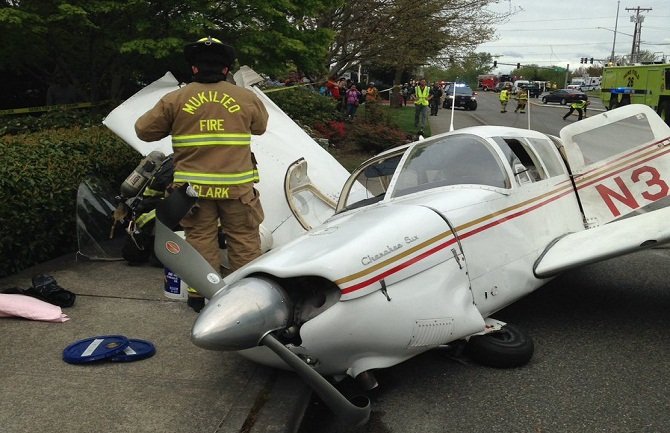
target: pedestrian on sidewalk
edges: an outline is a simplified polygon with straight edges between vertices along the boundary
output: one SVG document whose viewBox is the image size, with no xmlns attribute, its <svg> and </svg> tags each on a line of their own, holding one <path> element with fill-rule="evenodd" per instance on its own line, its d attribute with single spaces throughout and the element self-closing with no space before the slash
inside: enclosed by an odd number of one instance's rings
<svg viewBox="0 0 670 433">
<path fill-rule="evenodd" d="M 437 116 L 439 108 L 440 102 L 443 92 L 440 87 L 438 82 L 434 82 L 431 88 L 430 93 L 430 116 Z"/>
<path fill-rule="evenodd" d="M 355 84 L 351 84 L 349 88 L 346 93 L 347 111 L 347 117 L 349 120 L 353 120 L 360 102 L 361 92 L 357 88 Z"/>
<path fill-rule="evenodd" d="M 426 84 L 426 80 L 422 78 L 419 82 L 419 85 L 415 89 L 415 96 L 416 98 L 414 102 L 415 106 L 415 115 L 414 124 L 415 128 L 418 128 L 418 134 L 423 135 L 427 120 L 429 101 L 431 97 L 429 88 Z"/>
</svg>

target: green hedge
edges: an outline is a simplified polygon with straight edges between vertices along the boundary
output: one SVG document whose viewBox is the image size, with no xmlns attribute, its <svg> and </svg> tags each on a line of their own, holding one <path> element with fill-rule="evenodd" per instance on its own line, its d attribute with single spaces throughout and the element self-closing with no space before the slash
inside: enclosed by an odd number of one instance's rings
<svg viewBox="0 0 670 433">
<path fill-rule="evenodd" d="M 78 186 L 83 180 L 93 177 L 109 180 L 110 185 L 120 185 L 137 164 L 141 156 L 102 125 L 82 128 L 52 129 L 23 134 L 0 136 L 0 220 L 2 224 L 2 235 L 0 239 L 0 277 L 12 274 L 30 266 L 76 250 L 76 198 Z"/>
</svg>

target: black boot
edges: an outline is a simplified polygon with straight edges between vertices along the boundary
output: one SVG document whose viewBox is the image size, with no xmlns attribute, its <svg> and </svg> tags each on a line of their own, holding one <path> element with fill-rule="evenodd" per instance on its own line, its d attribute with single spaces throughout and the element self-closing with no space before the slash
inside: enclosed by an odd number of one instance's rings
<svg viewBox="0 0 670 433">
<path fill-rule="evenodd" d="M 201 296 L 193 296 L 189 294 L 187 302 L 187 305 L 193 309 L 196 313 L 198 313 L 204 308 L 205 304 L 205 298 Z"/>
</svg>

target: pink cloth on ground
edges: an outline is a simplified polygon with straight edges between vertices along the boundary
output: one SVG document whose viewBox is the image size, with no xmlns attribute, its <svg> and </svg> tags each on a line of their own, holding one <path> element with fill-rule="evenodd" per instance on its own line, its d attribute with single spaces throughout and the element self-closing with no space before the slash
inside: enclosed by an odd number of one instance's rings
<svg viewBox="0 0 670 433">
<path fill-rule="evenodd" d="M 0 317 L 20 317 L 33 320 L 52 322 L 64 322 L 70 319 L 68 316 L 62 312 L 61 307 L 51 304 L 29 296 L 18 294 L 0 294 Z"/>
</svg>

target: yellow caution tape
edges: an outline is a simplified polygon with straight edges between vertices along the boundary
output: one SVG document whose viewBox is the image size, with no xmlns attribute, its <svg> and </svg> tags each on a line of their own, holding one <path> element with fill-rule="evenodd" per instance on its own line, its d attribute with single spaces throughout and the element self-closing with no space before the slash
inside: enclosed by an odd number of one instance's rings
<svg viewBox="0 0 670 433">
<path fill-rule="evenodd" d="M 51 111 L 60 110 L 64 110 L 76 108 L 85 108 L 92 107 L 96 105 L 100 105 L 101 103 L 96 104 L 89 102 L 82 102 L 84 103 L 79 103 L 63 104 L 46 106 L 32 107 L 19 108 L 15 109 L 10 109 L 0 110 L 0 115 L 17 114 L 23 114 L 30 113 Z"/>
</svg>

